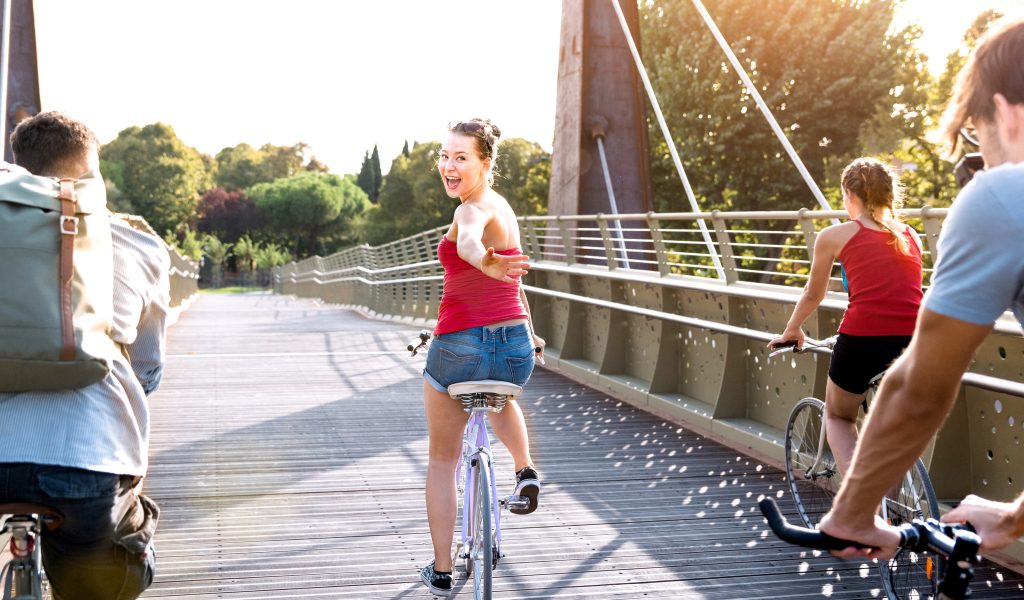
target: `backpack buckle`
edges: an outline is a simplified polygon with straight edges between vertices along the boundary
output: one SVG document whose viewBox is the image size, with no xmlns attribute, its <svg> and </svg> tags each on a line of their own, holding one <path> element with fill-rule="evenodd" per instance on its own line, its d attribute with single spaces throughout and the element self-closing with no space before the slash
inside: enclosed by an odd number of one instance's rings
<svg viewBox="0 0 1024 600">
<path fill-rule="evenodd" d="M 67 235 L 78 235 L 78 230 L 79 218 L 74 216 L 61 216 L 61 233 Z"/>
</svg>

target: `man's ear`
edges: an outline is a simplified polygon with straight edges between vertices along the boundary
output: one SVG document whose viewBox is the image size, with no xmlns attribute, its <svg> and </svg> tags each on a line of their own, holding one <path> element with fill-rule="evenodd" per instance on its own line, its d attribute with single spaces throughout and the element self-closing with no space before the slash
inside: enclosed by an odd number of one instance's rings
<svg viewBox="0 0 1024 600">
<path fill-rule="evenodd" d="M 1003 94 L 997 93 L 993 96 L 995 123 L 1007 142 L 1013 142 L 1024 143 L 1024 104 L 1010 103 Z"/>
</svg>

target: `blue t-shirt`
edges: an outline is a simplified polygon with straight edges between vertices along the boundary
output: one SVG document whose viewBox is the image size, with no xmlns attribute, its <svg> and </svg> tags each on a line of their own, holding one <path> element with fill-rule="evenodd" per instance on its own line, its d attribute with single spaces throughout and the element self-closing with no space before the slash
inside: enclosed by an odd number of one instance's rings
<svg viewBox="0 0 1024 600">
<path fill-rule="evenodd" d="M 923 307 L 937 313 L 963 321 L 983 325 L 991 325 L 1009 308 L 1024 325 L 1024 202 L 1024 163 L 1001 165 L 988 171 L 979 172 L 957 197 L 945 221 L 938 242 L 939 257 L 929 289 L 923 301 Z"/>
</svg>

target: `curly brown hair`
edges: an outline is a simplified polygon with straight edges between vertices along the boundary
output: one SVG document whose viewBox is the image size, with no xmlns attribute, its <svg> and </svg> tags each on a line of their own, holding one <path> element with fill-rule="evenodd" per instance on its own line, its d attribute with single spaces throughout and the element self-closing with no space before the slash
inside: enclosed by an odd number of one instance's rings
<svg viewBox="0 0 1024 600">
<path fill-rule="evenodd" d="M 11 135 L 10 139 L 15 162 L 33 174 L 52 177 L 77 177 L 83 174 L 73 172 L 93 149 L 98 148 L 98 141 L 93 131 L 82 123 L 61 112 L 49 111 L 28 118 L 19 123 Z"/>
</svg>

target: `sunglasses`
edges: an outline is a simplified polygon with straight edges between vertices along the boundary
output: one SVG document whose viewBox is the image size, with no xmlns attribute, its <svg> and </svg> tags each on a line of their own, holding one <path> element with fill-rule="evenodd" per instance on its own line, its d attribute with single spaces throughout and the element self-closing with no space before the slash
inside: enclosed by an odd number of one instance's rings
<svg viewBox="0 0 1024 600">
<path fill-rule="evenodd" d="M 972 126 L 964 126 L 960 128 L 960 136 L 967 143 L 976 147 L 981 147 L 977 137 L 976 129 Z"/>
</svg>

